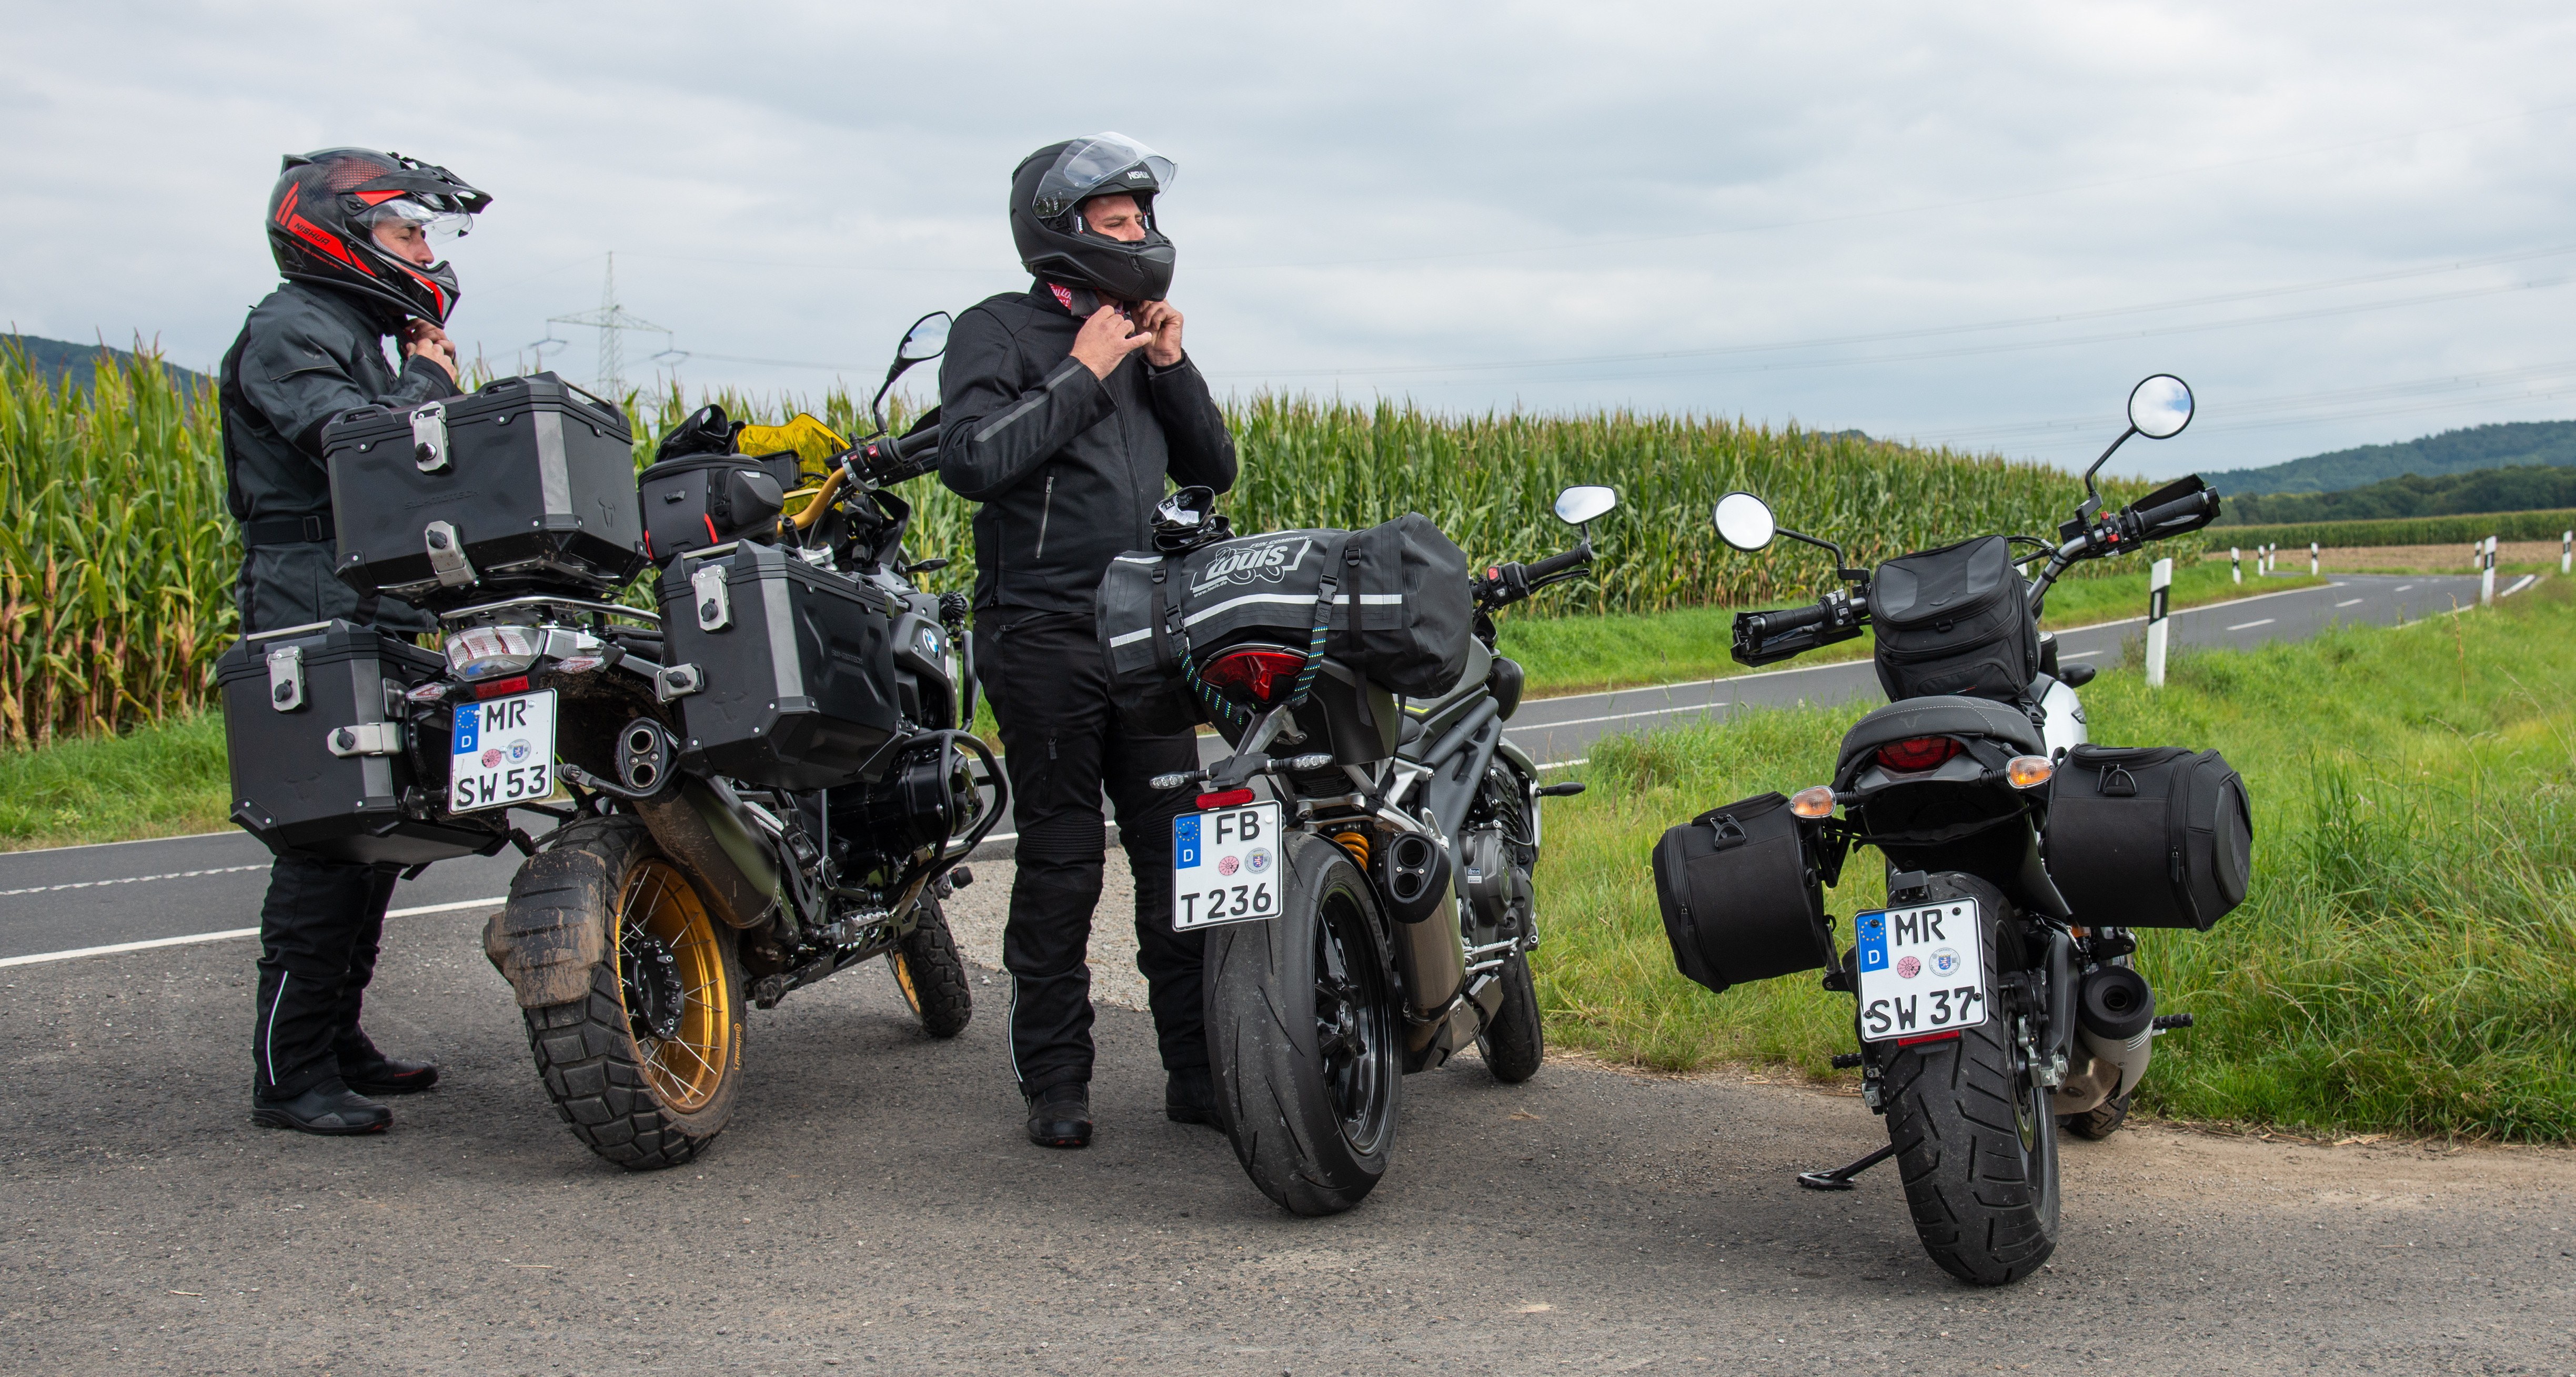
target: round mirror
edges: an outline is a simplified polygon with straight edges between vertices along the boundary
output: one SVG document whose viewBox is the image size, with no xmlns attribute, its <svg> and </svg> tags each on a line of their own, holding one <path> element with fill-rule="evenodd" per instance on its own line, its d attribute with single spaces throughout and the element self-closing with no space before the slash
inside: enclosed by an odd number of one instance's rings
<svg viewBox="0 0 2576 1377">
<path fill-rule="evenodd" d="M 1574 486 L 1562 491 L 1554 506 L 1555 515 L 1566 524 L 1580 525 L 1607 513 L 1616 508 L 1618 500 L 1614 490 L 1605 486 Z"/>
<path fill-rule="evenodd" d="M 937 357 L 943 353 L 954 320 L 947 312 L 935 312 L 918 320 L 905 335 L 897 356 L 904 362 L 917 362 Z"/>
<path fill-rule="evenodd" d="M 2192 419 L 2194 407 L 2190 389 L 2181 379 L 2166 373 L 2149 377 L 2136 386 L 2128 402 L 2129 423 L 2141 434 L 2154 439 L 2169 438 L 2181 432 Z"/>
<path fill-rule="evenodd" d="M 1774 539 L 1777 531 L 1776 520 L 1771 510 L 1763 500 L 1748 492 L 1737 491 L 1726 494 L 1714 505 L 1713 524 L 1722 541 L 1741 552 L 1757 552 L 1766 548 Z"/>
</svg>

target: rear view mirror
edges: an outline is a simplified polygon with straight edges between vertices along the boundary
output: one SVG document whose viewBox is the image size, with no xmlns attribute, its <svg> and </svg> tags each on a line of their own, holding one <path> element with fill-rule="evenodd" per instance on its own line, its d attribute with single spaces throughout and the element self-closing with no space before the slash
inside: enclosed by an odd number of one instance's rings
<svg viewBox="0 0 2576 1377">
<path fill-rule="evenodd" d="M 1618 502 L 1614 489 L 1603 486 L 1574 486 L 1562 491 L 1554 505 L 1555 516 L 1567 524 L 1580 526 L 1615 509 Z"/>
<path fill-rule="evenodd" d="M 2181 432 L 2192 420 L 2194 405 L 2190 388 L 2180 379 L 2168 373 L 2147 377 L 2133 391 L 2128 403 L 2128 422 L 2138 433 L 2153 439 L 2169 438 Z"/>
<path fill-rule="evenodd" d="M 910 328 L 899 347 L 898 360 L 906 363 L 919 362 L 940 356 L 944 351 L 954 319 L 947 312 L 935 312 L 923 317 Z"/>
<path fill-rule="evenodd" d="M 1721 540 L 1733 548 L 1747 553 L 1763 551 L 1773 542 L 1778 530 L 1774 514 L 1763 500 L 1748 492 L 1737 491 L 1724 495 L 1713 508 L 1713 524 Z"/>
</svg>

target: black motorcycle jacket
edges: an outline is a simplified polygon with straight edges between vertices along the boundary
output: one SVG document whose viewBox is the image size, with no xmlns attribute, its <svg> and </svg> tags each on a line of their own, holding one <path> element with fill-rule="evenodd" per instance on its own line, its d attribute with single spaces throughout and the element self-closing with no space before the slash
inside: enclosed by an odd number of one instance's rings
<svg viewBox="0 0 2576 1377">
<path fill-rule="evenodd" d="M 997 295 L 962 313 L 953 328 L 941 366 L 940 478 L 945 486 L 976 503 L 977 608 L 1036 613 L 1091 612 L 1096 588 L 1116 554 L 1150 547 L 1152 514 L 1167 482 L 1229 490 L 1238 472 L 1233 442 L 1204 380 L 1187 357 L 1169 368 L 1154 368 L 1138 349 L 1102 380 L 1069 353 L 1082 324 L 1101 304 L 1091 292 L 1037 283 L 1029 293 Z"/>
<path fill-rule="evenodd" d="M 256 307 L 219 368 L 219 399 L 229 510 L 243 524 L 245 557 L 239 596 L 246 632 L 340 617 L 399 630 L 427 630 L 434 624 L 426 615 L 392 599 L 364 600 L 330 575 L 335 549 L 329 483 L 319 436 L 327 422 L 346 410 L 373 404 L 402 408 L 458 393 L 443 367 L 422 356 L 407 359 L 399 372 L 388 362 L 383 343 L 390 330 L 380 312 L 342 292 L 287 281 Z"/>
</svg>

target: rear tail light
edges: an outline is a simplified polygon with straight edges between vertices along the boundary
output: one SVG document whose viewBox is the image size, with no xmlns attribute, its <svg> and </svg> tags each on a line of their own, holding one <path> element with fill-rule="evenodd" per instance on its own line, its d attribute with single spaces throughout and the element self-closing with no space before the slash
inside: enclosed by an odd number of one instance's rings
<svg viewBox="0 0 2576 1377">
<path fill-rule="evenodd" d="M 1882 747 L 1874 754 L 1878 763 L 1891 771 L 1911 772 L 1929 770 L 1962 753 L 1964 747 L 1955 739 L 1941 735 L 1902 740 Z"/>
<path fill-rule="evenodd" d="M 1241 703 L 1266 707 L 1286 697 L 1304 666 L 1304 656 L 1292 652 L 1274 649 L 1241 649 L 1224 654 L 1200 673 L 1203 682 Z"/>
</svg>

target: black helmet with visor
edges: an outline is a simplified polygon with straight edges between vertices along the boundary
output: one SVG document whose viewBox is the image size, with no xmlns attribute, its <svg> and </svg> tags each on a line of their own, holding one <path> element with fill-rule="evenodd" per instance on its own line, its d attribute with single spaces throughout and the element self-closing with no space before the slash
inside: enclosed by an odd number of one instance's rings
<svg viewBox="0 0 2576 1377">
<path fill-rule="evenodd" d="M 1159 301 L 1167 295 L 1174 267 L 1174 247 L 1160 230 L 1154 211 L 1154 197 L 1171 185 L 1177 173 L 1174 163 L 1134 139 L 1115 133 L 1104 133 L 1044 147 L 1025 159 L 1014 172 L 1009 211 L 1015 244 L 1028 271 L 1041 279 L 1131 302 Z M 1141 239 L 1126 242 L 1093 230 L 1082 215 L 1082 204 L 1105 195 L 1133 195 L 1146 233 Z"/>
<path fill-rule="evenodd" d="M 407 251 L 424 242 L 436 249 L 470 230 L 472 219 L 493 199 L 445 170 L 400 155 L 354 147 L 286 155 L 268 207 L 267 230 L 280 273 L 287 279 L 334 287 L 399 315 L 445 324 L 460 294 L 453 266 L 441 257 L 423 266 Z"/>
</svg>

